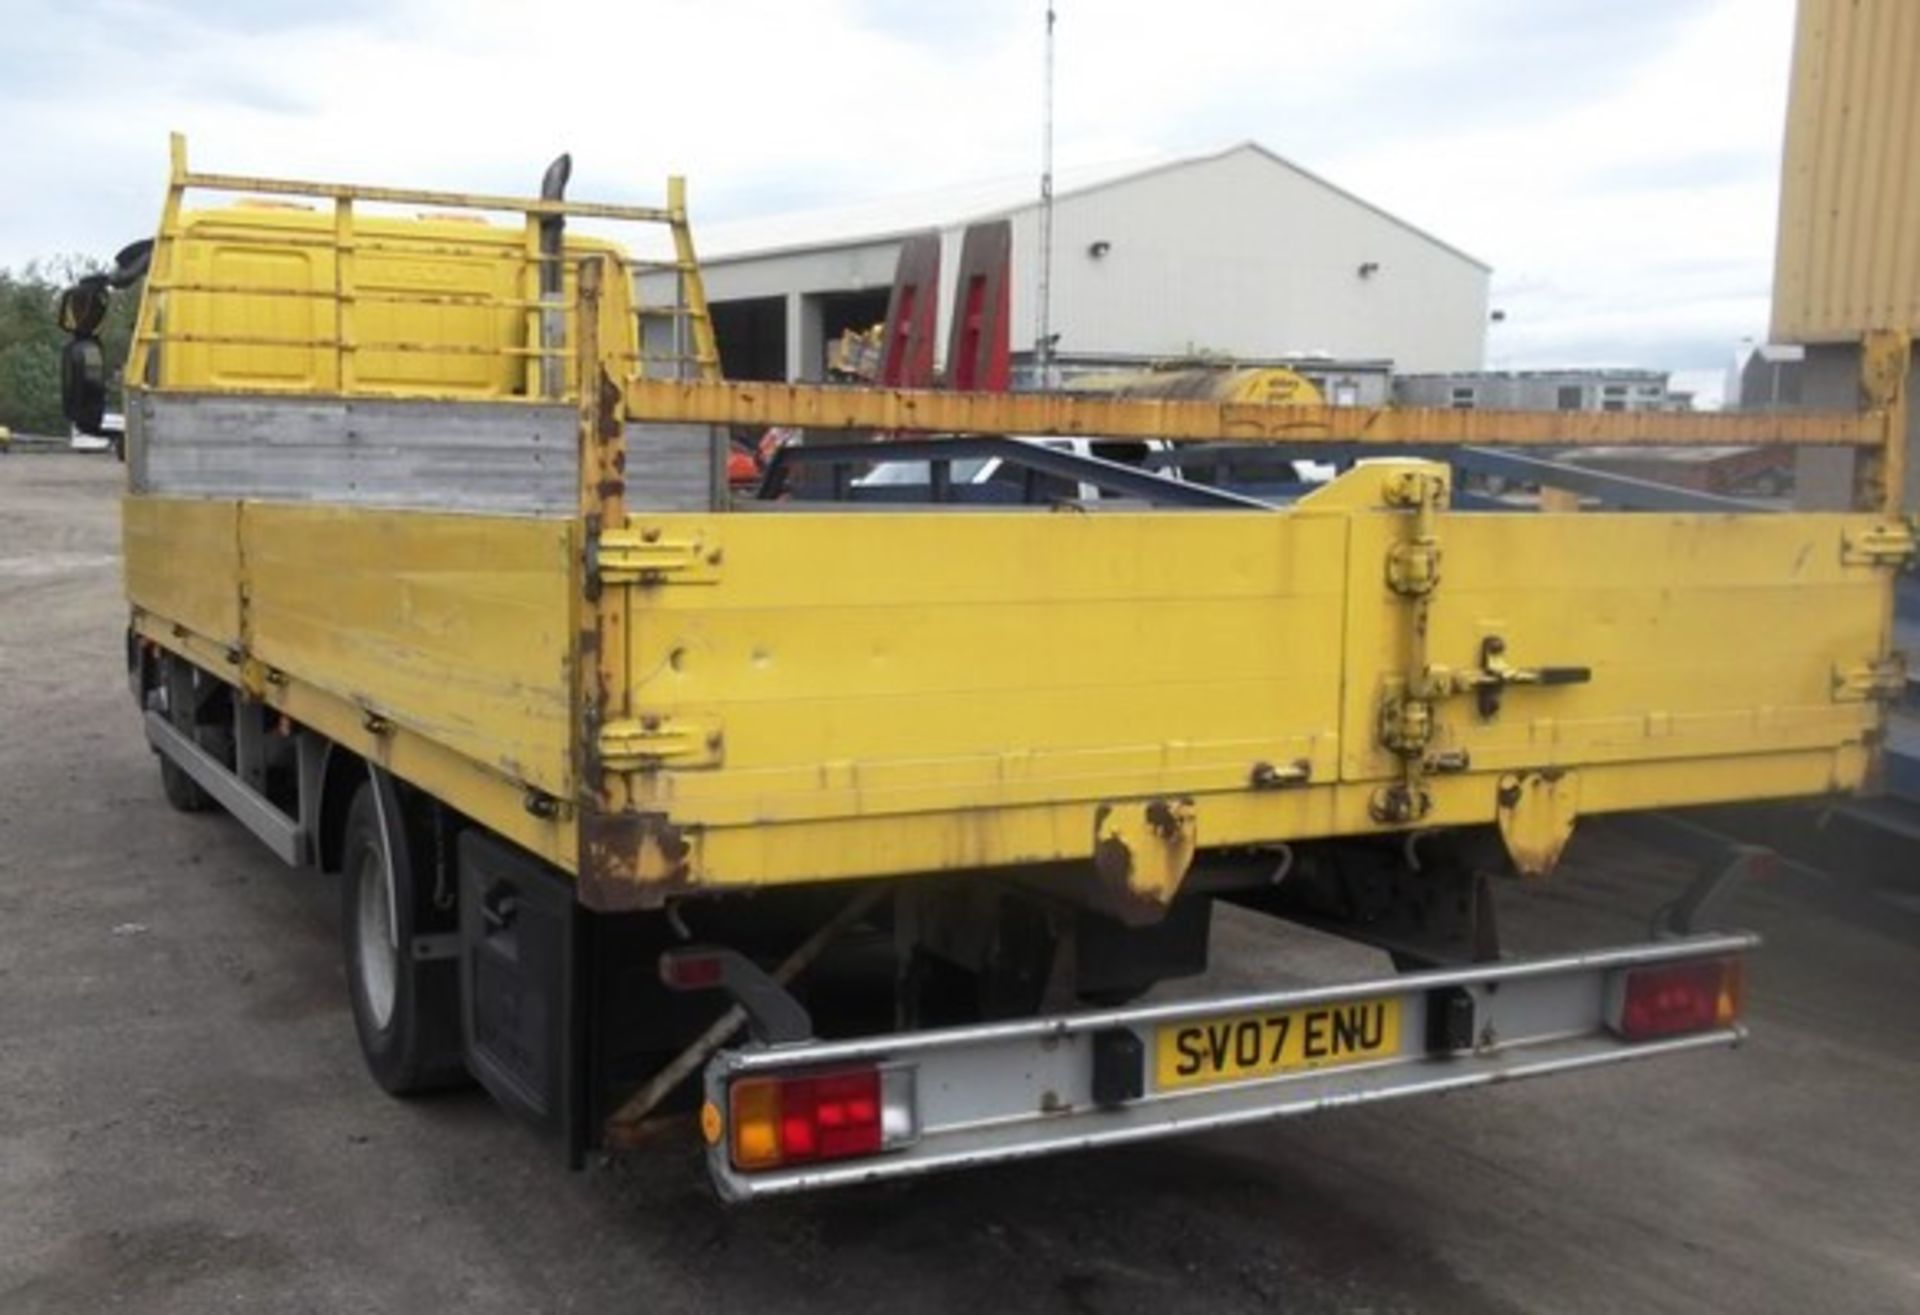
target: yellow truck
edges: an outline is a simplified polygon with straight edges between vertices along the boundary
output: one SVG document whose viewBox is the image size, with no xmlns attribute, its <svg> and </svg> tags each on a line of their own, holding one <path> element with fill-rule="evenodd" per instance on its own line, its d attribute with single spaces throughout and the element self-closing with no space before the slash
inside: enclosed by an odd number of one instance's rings
<svg viewBox="0 0 1920 1315">
<path fill-rule="evenodd" d="M 173 804 L 227 810 L 289 863 L 339 872 L 351 1010 L 372 1075 L 396 1095 L 474 1079 L 581 1157 L 697 1120 L 718 1191 L 736 1200 L 1191 1131 L 1736 1042 L 1748 935 L 1708 930 L 1716 880 L 1682 891 L 1648 941 L 1544 959 L 1503 957 L 1492 912 L 1504 884 L 1548 877 L 1579 819 L 1703 804 L 1854 792 L 1871 784 L 1886 697 L 1901 685 L 1889 631 L 1894 574 L 1915 546 L 1896 504 L 1905 340 L 1874 341 L 1859 413 L 1742 416 L 1404 411 L 1224 397 L 937 393 L 723 381 L 678 181 L 659 208 L 568 201 L 563 167 L 530 199 L 198 174 L 178 140 L 127 374 L 129 678 Z M 1828 445 L 1856 453 L 1858 511 L 1780 514 L 1525 457 L 1544 445 Z M 1216 901 L 1327 930 L 1392 955 L 1364 982 L 1169 1001 L 1149 988 L 1205 968 Z M 1290 454 L 1339 466 L 1334 478 L 1272 499 L 1032 440 L 1062 436 Z M 780 460 L 834 467 L 806 496 L 728 492 L 725 436 L 734 425 L 806 430 Z M 1455 484 L 1473 460 L 1513 462 L 1610 510 L 1474 509 Z M 985 446 L 1033 477 L 992 507 L 946 506 L 942 469 Z M 929 472 L 922 502 L 860 505 L 873 463 L 912 458 Z M 652 233 L 650 260 L 572 231 L 588 220 Z M 671 303 L 638 304 L 640 270 L 671 273 Z"/>
</svg>

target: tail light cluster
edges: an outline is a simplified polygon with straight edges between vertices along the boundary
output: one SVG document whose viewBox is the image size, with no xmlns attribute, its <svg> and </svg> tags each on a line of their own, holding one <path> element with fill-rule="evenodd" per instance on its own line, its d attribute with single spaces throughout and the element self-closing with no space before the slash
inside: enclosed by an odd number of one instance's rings
<svg viewBox="0 0 1920 1315">
<path fill-rule="evenodd" d="M 1609 993 L 1608 1026 L 1626 1041 L 1645 1041 L 1728 1027 L 1738 1022 L 1743 1004 L 1744 976 L 1742 959 L 1733 957 L 1637 967 L 1616 975 Z"/>
<path fill-rule="evenodd" d="M 885 1066 L 786 1076 L 755 1076 L 736 1079 L 729 1088 L 727 1129 L 731 1160 L 737 1169 L 748 1171 L 867 1156 L 912 1143 L 919 1136 L 912 1067 Z"/>
</svg>

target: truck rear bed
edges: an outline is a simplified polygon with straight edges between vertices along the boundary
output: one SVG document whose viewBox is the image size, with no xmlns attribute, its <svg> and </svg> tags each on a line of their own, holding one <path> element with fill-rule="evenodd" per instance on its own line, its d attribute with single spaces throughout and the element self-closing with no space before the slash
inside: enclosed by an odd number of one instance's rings
<svg viewBox="0 0 1920 1315">
<path fill-rule="evenodd" d="M 1743 938 L 1703 934 L 1714 893 L 1738 865 L 1715 856 L 1651 943 L 1547 960 L 1501 962 L 1489 872 L 1549 873 L 1582 816 L 1857 791 L 1874 783 L 1888 702 L 1907 688 L 1893 640 L 1893 577 L 1915 548 L 1893 496 L 1905 423 L 1904 338 L 1870 342 L 1861 415 L 1524 414 L 721 383 L 681 205 L 620 212 L 673 226 L 684 304 L 652 310 L 694 338 L 683 378 L 645 378 L 651 339 L 634 331 L 627 268 L 602 247 L 547 248 L 560 202 L 526 202 L 526 241 L 354 237 L 353 189 L 324 187 L 335 221 L 183 223 L 178 156 L 132 372 L 125 541 L 133 684 L 172 799 L 184 808 L 219 801 L 290 861 L 340 868 L 356 1024 L 374 1076 L 396 1094 L 462 1070 L 563 1138 L 571 1156 L 645 1139 L 649 1118 L 704 1077 L 703 1123 L 721 1190 L 741 1197 L 1169 1133 L 1737 1041 Z M 1025 477 L 1031 505 L 864 507 L 727 491 L 729 426 L 872 443 L 920 434 L 931 487 L 951 484 L 953 435 L 998 436 L 997 459 L 1016 468 L 1031 435 L 1297 451 L 1344 467 L 1324 485 L 1268 501 L 1053 447 Z M 1853 451 L 1857 512 L 1779 513 L 1495 451 L 1590 444 L 1807 444 Z M 1428 971 L 1342 987 L 1086 1012 L 1203 968 L 1215 898 L 1335 933 Z M 842 1040 L 820 1040 L 797 980 L 845 937 L 857 969 Z M 1533 507 L 1455 487 L 1476 451 L 1546 487 Z M 436 293 L 422 273 L 445 246 L 519 269 Z M 289 286 L 224 288 L 190 254 L 210 242 L 241 251 L 238 279 L 294 268 Z M 359 255 L 390 241 L 411 252 L 365 300 L 400 309 L 360 323 Z M 250 336 L 281 302 L 318 306 L 326 337 Z M 281 227 L 335 252 L 331 265 L 261 263 Z M 1590 510 L 1550 490 L 1557 472 L 1649 510 Z M 396 335 L 457 304 L 446 340 L 355 340 L 367 323 Z M 416 369 L 407 352 L 501 355 L 498 369 Z"/>
</svg>

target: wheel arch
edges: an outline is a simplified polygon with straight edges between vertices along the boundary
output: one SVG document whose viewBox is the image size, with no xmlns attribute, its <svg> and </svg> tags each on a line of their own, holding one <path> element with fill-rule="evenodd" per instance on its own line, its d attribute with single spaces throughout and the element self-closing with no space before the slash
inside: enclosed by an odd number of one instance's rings
<svg viewBox="0 0 1920 1315">
<path fill-rule="evenodd" d="M 318 865 L 323 871 L 336 872 L 340 870 L 348 812 L 357 789 L 369 779 L 366 761 L 357 754 L 337 744 L 328 743 L 320 775 L 320 801 L 317 815 Z"/>
</svg>

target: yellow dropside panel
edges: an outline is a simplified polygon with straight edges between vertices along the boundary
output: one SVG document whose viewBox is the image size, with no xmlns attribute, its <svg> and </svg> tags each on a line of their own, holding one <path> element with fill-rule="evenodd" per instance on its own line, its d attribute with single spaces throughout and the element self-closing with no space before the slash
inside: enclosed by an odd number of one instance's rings
<svg viewBox="0 0 1920 1315">
<path fill-rule="evenodd" d="M 1074 801 L 962 813 L 937 812 L 847 817 L 774 826 L 721 826 L 689 834 L 693 881 L 702 884 L 806 882 L 833 878 L 952 870 L 1059 858 L 1092 859 L 1098 821 L 1097 805 Z M 1837 780 L 1858 780 L 1869 755 L 1858 746 L 1742 759 L 1705 759 L 1598 766 L 1579 773 L 1579 806 L 1587 814 L 1816 794 L 1833 789 Z M 1195 800 L 1196 835 L 1202 847 L 1368 834 L 1382 830 L 1369 811 L 1376 784 L 1343 784 L 1274 791 L 1226 793 Z M 1496 819 L 1497 775 L 1438 776 L 1430 782 L 1435 808 L 1424 824 L 1438 826 L 1485 824 Z"/>
<path fill-rule="evenodd" d="M 1372 809 L 1400 762 L 1378 746 L 1380 707 L 1406 677 L 1412 605 L 1387 588 L 1387 550 L 1409 532 L 1406 514 L 1325 500 L 1289 514 L 1184 513 L 643 516 L 635 524 L 664 562 L 683 552 L 695 566 L 628 589 L 630 695 L 620 750 L 658 764 L 625 775 L 636 810 L 664 815 L 688 848 L 688 880 L 712 887 L 1091 857 L 1109 807 L 1158 798 L 1176 801 L 1201 848 L 1391 830 Z M 1426 826 L 1493 823 L 1511 784 L 1551 790 L 1566 816 L 1850 789 L 1864 778 L 1877 709 L 1836 683 L 1883 651 L 1884 568 L 1843 562 L 1843 535 L 1870 523 L 1857 516 L 1439 514 L 1440 580 L 1431 600 L 1429 663 L 1467 674 L 1482 664 L 1484 640 L 1499 635 L 1510 668 L 1589 667 L 1587 683 L 1506 686 L 1491 717 L 1469 691 L 1437 700 Z"/>
<path fill-rule="evenodd" d="M 1886 651 L 1881 604 L 1888 586 L 1885 567 L 1843 564 L 1843 533 L 1872 522 L 1843 515 L 1738 516 L 1638 513 L 1549 515 L 1443 513 L 1438 520 L 1441 570 L 1431 601 L 1427 662 L 1464 673 L 1481 667 L 1487 638 L 1503 640 L 1505 662 L 1518 669 L 1571 665 L 1591 669 L 1585 684 L 1505 686 L 1495 715 L 1483 716 L 1472 692 L 1436 702 L 1431 755 L 1465 752 L 1474 772 L 1714 757 L 1726 798 L 1746 794 L 1741 775 L 1758 755 L 1859 744 L 1878 720 L 1871 702 L 1835 700 L 1835 675 Z M 1392 516 L 1360 514 L 1352 519 L 1353 602 L 1349 620 L 1343 775 L 1348 780 L 1386 779 L 1399 769 L 1375 733 L 1382 703 L 1404 685 L 1409 603 L 1387 589 L 1383 562 L 1405 530 Z"/>
<path fill-rule="evenodd" d="M 240 596 L 236 584 L 239 577 L 238 508 L 234 501 L 127 496 L 122 503 L 123 560 L 128 600 L 135 606 L 231 649 L 241 644 Z"/>
<path fill-rule="evenodd" d="M 1332 781 L 1338 766 L 1340 647 L 1344 603 L 1345 523 L 1263 514 L 826 514 L 640 518 L 664 542 L 697 538 L 723 555 L 711 582 L 632 587 L 631 659 L 634 716 L 717 734 L 717 767 L 634 776 L 637 803 L 668 811 L 678 825 L 738 825 L 1245 789 L 1260 765 Z M 948 821 L 947 855 L 996 853 L 978 813 Z M 1088 834 L 1064 842 L 1084 854 Z"/>
<path fill-rule="evenodd" d="M 571 797 L 569 588 L 572 536 L 569 522 L 249 502 L 242 508 L 241 537 L 246 565 L 251 655 L 469 758 L 561 798 Z"/>
</svg>

